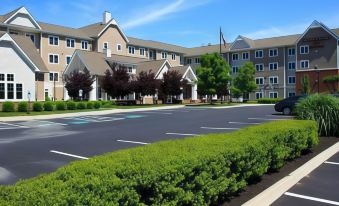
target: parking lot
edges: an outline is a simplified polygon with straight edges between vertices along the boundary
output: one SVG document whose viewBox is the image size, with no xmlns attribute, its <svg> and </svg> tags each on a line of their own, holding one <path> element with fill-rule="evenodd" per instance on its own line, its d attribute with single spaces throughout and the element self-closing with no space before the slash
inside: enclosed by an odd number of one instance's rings
<svg viewBox="0 0 339 206">
<path fill-rule="evenodd" d="M 149 144 L 165 139 L 182 138 L 209 133 L 222 133 L 235 131 L 243 127 L 255 125 L 274 120 L 289 119 L 290 117 L 275 114 L 273 106 L 254 106 L 250 107 L 228 108 L 221 109 L 190 107 L 175 109 L 166 109 L 152 111 L 121 113 L 106 115 L 100 115 L 75 117 L 44 120 L 13 122 L 0 122 L 0 184 L 12 184 L 16 182 L 20 179 L 29 178 L 39 174 L 51 172 L 62 166 L 67 164 L 72 161 L 86 159 L 109 152 L 122 149 Z"/>
<path fill-rule="evenodd" d="M 323 163 L 323 164 L 308 175 L 290 189 L 273 204 L 273 206 L 283 206 L 287 205 L 292 206 L 313 206 L 339 205 L 339 188 L 338 190 L 339 180 L 338 176 L 339 172 L 339 152 Z"/>
</svg>

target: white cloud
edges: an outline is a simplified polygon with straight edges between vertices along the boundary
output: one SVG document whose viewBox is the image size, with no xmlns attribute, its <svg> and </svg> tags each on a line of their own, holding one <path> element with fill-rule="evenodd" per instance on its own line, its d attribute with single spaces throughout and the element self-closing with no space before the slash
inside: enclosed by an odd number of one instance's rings
<svg viewBox="0 0 339 206">
<path fill-rule="evenodd" d="M 294 34 L 303 33 L 308 26 L 309 26 L 311 22 L 310 23 L 306 23 L 294 25 L 287 25 L 275 27 L 272 27 L 255 31 L 245 34 L 243 35 L 245 36 L 254 39 L 266 38 L 268 37 L 281 36 Z"/>
</svg>

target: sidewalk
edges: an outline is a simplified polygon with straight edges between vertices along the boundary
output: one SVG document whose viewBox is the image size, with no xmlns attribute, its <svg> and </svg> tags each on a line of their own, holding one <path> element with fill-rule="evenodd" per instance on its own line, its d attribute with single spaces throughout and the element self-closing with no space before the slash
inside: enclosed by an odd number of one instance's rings
<svg viewBox="0 0 339 206">
<path fill-rule="evenodd" d="M 71 117 L 75 117 L 91 115 L 105 115 L 119 113 L 137 112 L 144 111 L 162 110 L 167 109 L 173 109 L 182 108 L 186 106 L 184 105 L 177 105 L 175 106 L 169 106 L 155 107 L 145 108 L 125 109 L 116 109 L 97 111 L 84 112 L 74 113 L 52 114 L 46 115 L 26 116 L 5 117 L 0 117 L 0 121 L 8 121 L 6 122 L 15 121 L 19 121 L 40 120 L 44 120 L 60 118 Z"/>
</svg>

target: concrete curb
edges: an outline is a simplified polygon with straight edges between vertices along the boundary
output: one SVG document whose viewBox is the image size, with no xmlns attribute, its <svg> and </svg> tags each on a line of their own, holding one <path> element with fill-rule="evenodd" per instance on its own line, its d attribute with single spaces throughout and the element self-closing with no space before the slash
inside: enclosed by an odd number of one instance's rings
<svg viewBox="0 0 339 206">
<path fill-rule="evenodd" d="M 119 113 L 137 112 L 144 111 L 152 111 L 156 110 L 173 109 L 186 107 L 183 105 L 178 105 L 176 106 L 167 106 L 155 107 L 145 108 L 125 109 L 115 109 L 99 111 L 82 112 L 76 113 L 53 114 L 49 115 L 45 115 L 27 116 L 4 117 L 0 117 L 0 121 L 5 121 L 9 122 L 14 121 L 19 121 L 40 120 L 44 120 L 60 118 L 71 117 L 75 117 L 91 115 L 103 115 Z"/>
<path fill-rule="evenodd" d="M 263 206 L 270 205 L 280 197 L 293 186 L 297 183 L 304 177 L 318 167 L 324 162 L 338 152 L 339 152 L 339 141 L 337 143 L 324 151 L 288 175 L 268 188 L 264 191 L 255 197 L 243 204 L 243 206 Z"/>
<path fill-rule="evenodd" d="M 238 104 L 240 105 L 226 106 L 214 106 L 216 107 L 210 106 L 189 106 L 189 105 L 186 107 L 193 108 L 202 108 L 217 109 L 222 109 L 233 108 L 246 107 L 261 106 L 274 106 L 274 104 Z"/>
</svg>

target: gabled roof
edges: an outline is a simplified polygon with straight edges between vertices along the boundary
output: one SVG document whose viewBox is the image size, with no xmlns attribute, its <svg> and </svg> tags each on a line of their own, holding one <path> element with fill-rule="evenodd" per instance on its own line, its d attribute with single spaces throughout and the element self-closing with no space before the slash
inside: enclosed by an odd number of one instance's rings
<svg viewBox="0 0 339 206">
<path fill-rule="evenodd" d="M 157 60 L 153 61 L 149 61 L 141 62 L 137 65 L 137 74 L 138 74 L 142 72 L 149 72 L 150 70 L 156 74 L 158 73 L 161 68 L 162 70 L 163 65 L 168 61 L 166 60 Z"/>
<path fill-rule="evenodd" d="M 8 23 L 11 19 L 15 17 L 16 14 L 20 13 L 28 15 L 28 16 L 38 29 L 42 29 L 41 28 L 39 24 L 33 17 L 28 10 L 24 7 L 21 7 L 17 9 L 4 15 L 2 19 L 2 23 Z"/>
<path fill-rule="evenodd" d="M 20 7 L 8 13 L 1 16 L 0 14 L 0 22 L 3 23 L 9 18 L 22 8 L 23 7 Z"/>
<path fill-rule="evenodd" d="M 330 29 L 325 25 L 322 23 L 315 20 L 314 20 L 311 25 L 307 28 L 303 34 L 299 36 L 295 43 L 297 43 L 302 39 L 304 35 L 306 35 L 309 30 L 313 28 L 322 28 L 330 34 L 335 38 L 338 39 L 338 35 Z"/>
<path fill-rule="evenodd" d="M 191 57 L 198 56 L 209 53 L 207 54 L 218 52 L 220 51 L 220 44 L 215 44 L 213 45 L 204 46 L 189 48 L 187 48 L 185 52 L 185 57 Z M 231 44 L 227 42 L 226 47 L 223 45 L 221 45 L 222 53 L 228 52 Z"/>
<path fill-rule="evenodd" d="M 13 41 L 14 44 L 18 46 L 18 48 L 22 53 L 24 57 L 27 57 L 28 62 L 29 62 L 35 67 L 35 71 L 42 72 L 48 72 L 48 70 L 46 66 L 36 48 L 32 41 L 28 38 L 24 36 L 16 35 L 11 35 L 7 33 L 1 32 L 0 33 L 0 42 L 2 37 L 3 39 L 4 40 L 9 41 Z"/>
<path fill-rule="evenodd" d="M 61 35 L 78 38 L 83 39 L 91 40 L 91 39 L 86 33 L 81 30 L 73 28 L 67 27 L 51 24 L 46 23 L 42 22 L 39 22 L 39 26 L 40 25 L 42 30 L 45 32 L 50 34 Z"/>
<path fill-rule="evenodd" d="M 193 70 L 190 65 L 184 65 L 186 66 L 181 66 L 173 67 L 169 70 L 173 71 L 177 71 L 180 75 L 181 74 L 183 79 L 188 79 L 186 78 L 185 78 L 190 71 L 193 77 L 193 80 L 196 81 L 198 80 Z"/>
</svg>

